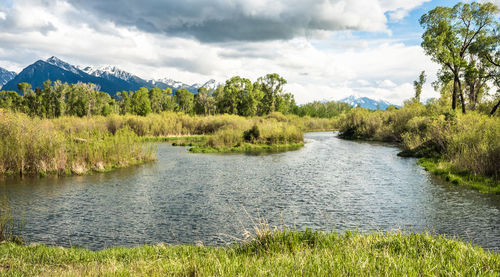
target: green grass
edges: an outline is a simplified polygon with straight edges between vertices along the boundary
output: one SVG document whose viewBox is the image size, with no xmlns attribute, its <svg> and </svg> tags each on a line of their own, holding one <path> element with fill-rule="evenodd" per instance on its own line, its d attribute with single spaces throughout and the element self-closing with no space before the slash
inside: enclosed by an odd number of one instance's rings
<svg viewBox="0 0 500 277">
<path fill-rule="evenodd" d="M 270 145 L 268 144 L 258 144 L 244 143 L 240 145 L 232 147 L 210 147 L 203 145 L 196 145 L 191 143 L 191 144 L 186 146 L 195 146 L 188 150 L 193 153 L 236 153 L 240 153 L 273 152 L 280 152 L 296 150 L 303 147 L 303 143 L 277 144 Z"/>
<path fill-rule="evenodd" d="M 493 276 L 500 276 L 500 254 L 494 251 L 488 252 L 477 246 L 441 236 L 434 237 L 427 234 L 381 233 L 363 234 L 347 232 L 342 234 L 332 233 L 285 231 L 261 233 L 248 242 L 237 245 L 222 247 L 214 247 L 187 245 L 148 245 L 131 248 L 111 248 L 96 252 L 79 248 L 50 247 L 43 245 L 21 245 L 13 243 L 0 243 L 0 276 L 173 276 L 347 276 L 476 276 L 480 275 Z"/>
<path fill-rule="evenodd" d="M 449 162 L 444 161 L 434 158 L 420 158 L 417 163 L 426 169 L 426 170 L 455 185 L 466 186 L 477 190 L 484 193 L 500 194 L 500 181 L 493 178 L 489 178 L 484 176 L 479 175 L 475 175 L 467 171 L 459 171 L 452 166 Z"/>
<path fill-rule="evenodd" d="M 181 136 L 166 136 L 168 137 L 160 136 L 155 137 L 153 136 L 148 136 L 142 137 L 142 140 L 146 142 L 164 142 L 177 143 L 198 142 L 206 141 L 208 137 L 208 135 L 185 135 Z"/>
</svg>

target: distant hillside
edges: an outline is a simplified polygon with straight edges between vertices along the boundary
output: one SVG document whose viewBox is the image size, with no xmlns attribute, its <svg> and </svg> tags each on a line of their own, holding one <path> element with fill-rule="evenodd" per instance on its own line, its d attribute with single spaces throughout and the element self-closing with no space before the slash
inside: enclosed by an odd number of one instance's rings
<svg viewBox="0 0 500 277">
<path fill-rule="evenodd" d="M 61 60 L 56 57 L 51 57 L 45 61 L 39 60 L 25 68 L 16 76 L 14 72 L 8 72 L 13 76 L 7 80 L 1 90 L 10 90 L 17 91 L 17 84 L 23 82 L 30 83 L 33 88 L 41 87 L 44 81 L 49 80 L 53 81 L 58 80 L 69 83 L 86 82 L 94 83 L 99 86 L 101 90 L 112 95 L 119 91 L 135 91 L 141 87 L 152 88 L 157 87 L 162 89 L 171 88 L 174 92 L 180 88 L 184 88 L 194 93 L 202 86 L 206 87 L 210 89 L 215 89 L 219 84 L 214 80 L 210 80 L 202 84 L 196 84 L 190 85 L 170 79 L 150 80 L 145 80 L 137 76 L 117 68 L 110 66 L 100 68 L 88 67 L 84 68 L 72 65 Z M 3 73 L 0 71 L 0 82 L 2 79 Z"/>
<path fill-rule="evenodd" d="M 0 67 L 0 88 L 15 77 L 16 75 L 16 73 L 11 71 L 9 71 L 5 69 Z"/>
<path fill-rule="evenodd" d="M 376 100 L 366 97 L 361 97 L 349 96 L 338 101 L 346 103 L 352 106 L 353 107 L 360 107 L 372 110 L 386 110 L 388 106 L 392 106 L 399 107 L 384 100 Z"/>
</svg>

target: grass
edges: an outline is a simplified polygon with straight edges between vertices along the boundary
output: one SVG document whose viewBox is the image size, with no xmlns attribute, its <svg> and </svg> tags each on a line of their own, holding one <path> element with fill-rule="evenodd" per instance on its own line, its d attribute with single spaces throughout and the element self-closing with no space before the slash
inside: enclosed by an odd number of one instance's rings
<svg viewBox="0 0 500 277">
<path fill-rule="evenodd" d="M 297 148 L 298 144 L 303 144 L 303 135 L 305 130 L 334 128 L 338 122 L 333 119 L 320 119 L 275 113 L 262 117 L 243 117 L 234 115 L 192 116 L 180 113 L 165 112 L 160 114 L 151 114 L 145 117 L 132 115 L 120 115 L 80 117 L 69 117 L 65 116 L 53 119 L 30 117 L 25 114 L 0 109 L 0 175 L 79 175 L 95 172 L 104 172 L 123 167 L 154 160 L 154 147 L 150 142 L 170 142 L 175 145 L 198 146 L 194 151 L 209 152 L 285 151 Z M 254 127 L 258 128 L 258 134 L 245 139 L 244 134 Z"/>
<path fill-rule="evenodd" d="M 5 195 L 0 201 L 0 242 L 9 241 L 15 243 L 20 244 L 24 242 L 23 238 L 19 234 L 21 235 L 24 224 L 24 219 L 19 220 L 15 220 L 7 198 Z"/>
<path fill-rule="evenodd" d="M 183 145 L 186 146 L 195 146 L 188 150 L 193 153 L 239 153 L 237 152 L 244 153 L 273 152 L 281 152 L 295 150 L 300 149 L 305 144 L 301 143 L 281 144 L 275 144 L 271 145 L 267 144 L 258 144 L 244 143 L 238 146 L 228 147 L 208 147 L 204 145 L 189 143 L 189 145 Z"/>
<path fill-rule="evenodd" d="M 131 248 L 111 248 L 96 252 L 80 248 L 51 247 L 43 245 L 21 245 L 9 242 L 0 244 L 0 275 L 5 276 L 158 276 L 336 276 L 421 276 L 425 275 L 456 276 L 474 276 L 481 275 L 498 276 L 500 272 L 500 255 L 494 251 L 486 251 L 479 247 L 442 236 L 433 237 L 427 234 L 379 233 L 365 234 L 346 232 L 341 234 L 316 232 L 308 230 L 304 232 L 290 231 L 264 232 L 257 235 L 247 242 L 231 246 L 219 247 L 184 245 L 148 245 Z"/>
<path fill-rule="evenodd" d="M 86 174 L 92 172 L 103 172 L 118 168 L 153 160 L 155 156 L 153 146 L 142 142 L 138 136 L 127 126 L 112 131 L 98 126 L 93 118 L 64 118 L 56 120 L 33 118 L 21 113 L 4 112 L 0 110 L 0 174 L 9 175 L 37 175 L 41 176 L 50 175 L 57 175 Z"/>
<path fill-rule="evenodd" d="M 418 164 L 425 168 L 428 171 L 434 174 L 455 185 L 467 186 L 476 190 L 483 193 L 500 194 L 500 182 L 494 179 L 479 175 L 475 175 L 467 171 L 460 171 L 455 168 L 448 162 L 444 161 L 434 158 L 421 158 L 418 160 Z"/>
<path fill-rule="evenodd" d="M 442 176 L 447 180 L 454 184 L 472 187 L 482 192 L 497 193 L 500 185 L 500 126 L 500 117 L 487 115 L 471 111 L 466 114 L 458 114 L 432 101 L 426 105 L 417 103 L 406 105 L 400 110 L 395 109 L 384 111 L 371 111 L 357 108 L 342 116 L 340 120 L 340 137 L 348 139 L 357 139 L 399 143 L 403 151 L 398 155 L 422 158 L 427 158 L 419 163 L 434 174 Z"/>
</svg>

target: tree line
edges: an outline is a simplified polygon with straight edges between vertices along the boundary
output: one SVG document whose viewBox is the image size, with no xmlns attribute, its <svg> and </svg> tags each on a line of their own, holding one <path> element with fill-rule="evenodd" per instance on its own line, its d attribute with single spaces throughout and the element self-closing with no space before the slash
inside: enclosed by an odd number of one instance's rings
<svg viewBox="0 0 500 277">
<path fill-rule="evenodd" d="M 162 89 L 158 88 L 141 88 L 136 91 L 125 91 L 117 92 L 113 98 L 107 93 L 100 91 L 97 85 L 90 83 L 81 83 L 69 84 L 58 81 L 53 82 L 48 80 L 40 87 L 33 89 L 29 83 L 18 83 L 18 92 L 12 91 L 0 91 L 0 107 L 44 118 L 56 118 L 64 115 L 81 117 L 85 116 L 117 114 L 132 114 L 144 116 L 150 113 L 158 113 L 166 111 L 181 112 L 188 114 L 208 115 L 223 114 L 234 114 L 244 116 L 261 116 L 276 112 L 287 114 L 296 114 L 301 116 L 322 117 L 332 117 L 350 109 L 348 104 L 333 101 L 324 103 L 316 102 L 300 106 L 296 104 L 293 94 L 284 92 L 284 86 L 287 82 L 284 78 L 275 73 L 265 75 L 253 83 L 249 79 L 236 76 L 229 79 L 222 85 L 213 90 L 201 87 L 195 95 L 186 89 L 178 89 L 174 94 L 171 88 Z"/>
</svg>

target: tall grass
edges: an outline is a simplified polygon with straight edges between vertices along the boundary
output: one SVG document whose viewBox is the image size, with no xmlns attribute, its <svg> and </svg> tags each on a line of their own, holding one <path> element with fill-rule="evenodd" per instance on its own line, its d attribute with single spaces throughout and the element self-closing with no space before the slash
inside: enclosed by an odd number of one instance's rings
<svg viewBox="0 0 500 277">
<path fill-rule="evenodd" d="M 0 174 L 15 175 L 35 175 L 56 174 L 60 175 L 77 174 L 82 174 L 92 171 L 105 171 L 117 167 L 121 167 L 154 159 L 154 153 L 152 148 L 143 144 L 140 139 L 130 128 L 126 127 L 116 130 L 114 134 L 100 125 L 101 118 L 63 118 L 55 120 L 32 118 L 24 114 L 0 111 Z"/>
<path fill-rule="evenodd" d="M 7 197 L 4 196 L 0 201 L 0 243 L 6 242 L 23 243 L 24 241 L 22 237 L 21 238 L 21 234 L 23 227 L 23 220 L 15 220 L 12 213 Z"/>
<path fill-rule="evenodd" d="M 43 119 L 9 111 L 0 111 L 0 174 L 15 175 L 60 174 L 58 175 L 81 174 L 93 171 L 106 171 L 116 167 L 121 167 L 154 159 L 154 149 L 140 141 L 142 137 L 162 137 L 196 135 L 211 135 L 206 144 L 210 147 L 231 147 L 247 143 L 274 145 L 282 144 L 303 143 L 303 131 L 314 130 L 335 129 L 337 122 L 333 119 L 302 118 L 294 115 L 286 116 L 280 113 L 273 113 L 264 117 L 243 117 L 235 115 L 192 116 L 181 113 L 166 112 L 146 116 L 120 115 L 80 117 L 61 117 L 53 119 Z M 260 136 L 251 142 L 244 141 L 243 133 L 256 125 L 260 131 Z"/>
<path fill-rule="evenodd" d="M 457 114 L 452 111 L 442 109 L 431 104 L 426 106 L 419 104 L 411 104 L 399 110 L 379 111 L 371 111 L 357 108 L 342 116 L 340 120 L 340 136 L 349 139 L 365 139 L 395 142 L 399 143 L 404 150 L 403 154 L 412 156 L 434 158 L 449 163 L 456 170 L 489 177 L 500 180 L 500 118 L 473 112 L 466 114 Z"/>
</svg>

